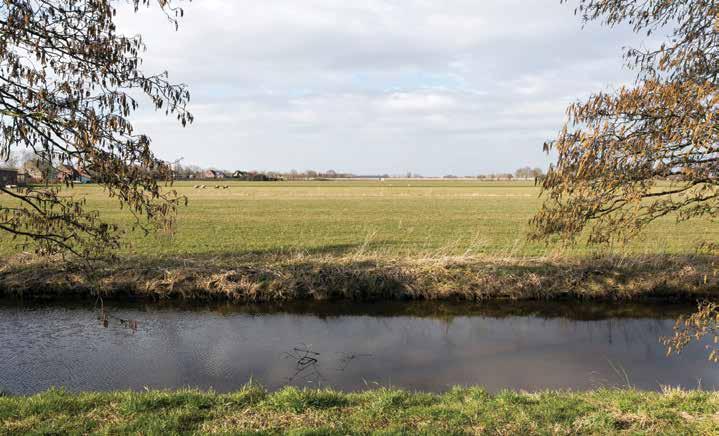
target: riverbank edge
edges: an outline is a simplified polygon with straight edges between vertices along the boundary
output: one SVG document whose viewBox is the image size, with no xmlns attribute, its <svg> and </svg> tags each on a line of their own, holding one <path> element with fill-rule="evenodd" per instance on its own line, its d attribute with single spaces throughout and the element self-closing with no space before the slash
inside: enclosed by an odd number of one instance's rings
<svg viewBox="0 0 719 436">
<path fill-rule="evenodd" d="M 0 433 L 75 434 L 107 433 L 116 434 L 236 433 L 245 432 L 312 434 L 522 434 L 717 434 L 719 430 L 719 392 L 693 391 L 665 388 L 660 392 L 649 392 L 630 389 L 600 389 L 586 392 L 552 391 L 532 393 L 508 391 L 491 394 L 480 388 L 454 388 L 441 395 L 381 388 L 354 393 L 345 393 L 327 389 L 300 389 L 289 387 L 271 393 L 259 387 L 250 385 L 234 393 L 222 394 L 192 390 L 94 393 L 71 393 L 53 390 L 31 396 L 0 397 Z"/>
<path fill-rule="evenodd" d="M 222 256 L 214 257 L 124 258 L 87 265 L 79 262 L 40 258 L 27 255 L 7 258 L 0 265 L 0 296 L 32 299 L 87 298 L 100 295 L 106 298 L 125 299 L 208 301 L 225 301 L 241 303 L 260 303 L 305 300 L 325 301 L 332 300 L 376 301 L 389 300 L 446 300 L 469 301 L 510 300 L 583 300 L 637 301 L 648 299 L 667 301 L 694 301 L 719 297 L 718 257 L 698 255 L 600 256 L 576 258 L 451 257 L 431 258 L 412 258 L 363 255 L 344 256 L 268 257 L 262 258 Z"/>
</svg>

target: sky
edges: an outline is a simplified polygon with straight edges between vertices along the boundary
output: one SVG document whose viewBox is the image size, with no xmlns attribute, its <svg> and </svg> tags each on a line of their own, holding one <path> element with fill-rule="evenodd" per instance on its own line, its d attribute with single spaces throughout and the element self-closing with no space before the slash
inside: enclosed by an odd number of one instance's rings
<svg viewBox="0 0 719 436">
<path fill-rule="evenodd" d="M 367 174 L 472 175 L 512 171 L 526 165 L 546 168 L 552 159 L 541 150 L 544 142 L 553 138 L 563 125 L 567 105 L 594 92 L 614 90 L 634 77 L 622 64 L 623 47 L 644 44 L 627 29 L 585 25 L 574 14 L 575 0 L 561 5 L 559 0 L 344 0 L 195 0 L 181 3 L 186 11 L 177 29 L 155 8 L 139 11 L 121 10 L 117 21 L 122 34 L 141 34 L 147 46 L 143 66 L 145 73 L 169 72 L 171 80 L 189 85 L 192 96 L 189 108 L 196 121 L 184 130 L 172 117 L 146 109 L 133 115 L 136 128 L 152 137 L 154 150 L 162 159 L 230 170 L 330 170 Z"/>
</svg>

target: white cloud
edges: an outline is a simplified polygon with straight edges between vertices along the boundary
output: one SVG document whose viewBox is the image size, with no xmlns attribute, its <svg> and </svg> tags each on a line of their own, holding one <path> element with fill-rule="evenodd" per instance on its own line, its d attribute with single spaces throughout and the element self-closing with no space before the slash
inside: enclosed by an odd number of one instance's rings
<svg viewBox="0 0 719 436">
<path fill-rule="evenodd" d="M 621 69 L 621 47 L 636 41 L 626 29 L 582 28 L 580 20 L 573 15 L 573 5 L 560 5 L 558 0 L 458 0 L 443 2 L 424 0 L 370 0 L 362 2 L 340 2 L 332 0 L 196 0 L 186 5 L 186 14 L 177 33 L 155 9 L 135 14 L 124 12 L 119 16 L 120 28 L 127 33 L 141 33 L 148 45 L 144 67 L 152 71 L 169 70 L 172 78 L 190 85 L 196 123 L 186 130 L 152 112 L 137 113 L 137 126 L 151 134 L 156 151 L 166 159 L 184 156 L 188 162 L 231 169 L 336 169 L 341 171 L 402 173 L 409 170 L 427 174 L 473 174 L 490 171 L 507 171 L 524 164 L 543 164 L 547 162 L 540 145 L 561 127 L 566 104 L 593 91 L 626 81 L 631 76 Z"/>
<path fill-rule="evenodd" d="M 435 92 L 431 93 L 419 92 L 421 93 L 411 92 L 401 92 L 397 93 L 393 93 L 382 98 L 381 107 L 386 110 L 402 112 L 436 112 L 449 110 L 456 107 L 457 103 L 453 97 Z"/>
</svg>

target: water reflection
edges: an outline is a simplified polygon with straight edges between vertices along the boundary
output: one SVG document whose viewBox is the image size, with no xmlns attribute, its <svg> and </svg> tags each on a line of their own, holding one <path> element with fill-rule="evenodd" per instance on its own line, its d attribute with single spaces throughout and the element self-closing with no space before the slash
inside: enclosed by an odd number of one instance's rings
<svg viewBox="0 0 719 436">
<path fill-rule="evenodd" d="M 671 334 L 674 318 L 693 309 L 686 306 L 567 304 L 458 305 L 433 303 L 296 305 L 279 307 L 257 306 L 220 306 L 199 309 L 150 305 L 107 305 L 107 313 L 118 319 L 136 321 L 132 328 L 111 321 L 106 329 L 98 326 L 98 313 L 86 305 L 25 306 L 14 303 L 0 304 L 0 389 L 20 394 L 36 392 L 56 385 L 72 390 L 98 390 L 194 387 L 224 391 L 236 390 L 251 379 L 273 390 L 287 384 L 302 386 L 330 386 L 351 391 L 377 385 L 436 391 L 456 385 L 481 385 L 493 391 L 505 388 L 534 390 L 564 388 L 579 389 L 630 384 L 641 389 L 657 389 L 662 385 L 712 388 L 717 385 L 717 373 L 701 345 L 692 345 L 682 356 L 667 357 L 658 338 Z"/>
</svg>

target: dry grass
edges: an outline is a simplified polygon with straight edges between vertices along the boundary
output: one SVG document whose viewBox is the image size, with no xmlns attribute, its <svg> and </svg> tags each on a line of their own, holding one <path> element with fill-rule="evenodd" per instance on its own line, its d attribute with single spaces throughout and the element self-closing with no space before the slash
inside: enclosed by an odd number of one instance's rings
<svg viewBox="0 0 719 436">
<path fill-rule="evenodd" d="M 138 297 L 152 299 L 215 300 L 239 302 L 258 302 L 347 299 L 354 300 L 533 300 L 566 299 L 629 300 L 652 298 L 668 300 L 693 300 L 717 296 L 719 281 L 715 273 L 716 258 L 709 256 L 679 256 L 665 255 L 618 257 L 513 258 L 481 256 L 395 257 L 357 253 L 343 256 L 288 256 L 254 257 L 127 258 L 94 266 L 90 272 L 77 263 L 17 256 L 0 266 L 0 294 L 36 298 L 102 295 L 108 297 Z"/>
</svg>

